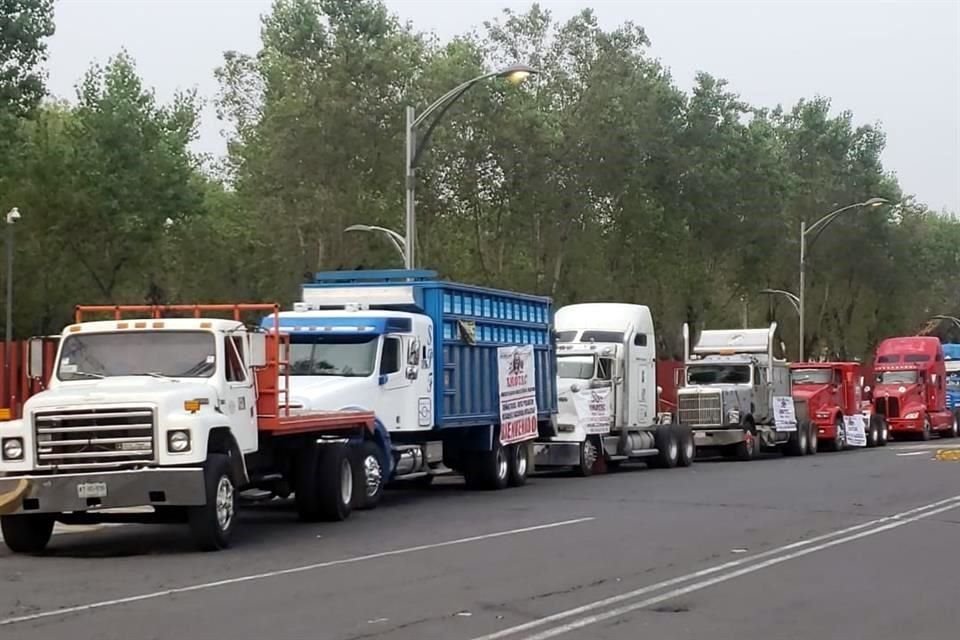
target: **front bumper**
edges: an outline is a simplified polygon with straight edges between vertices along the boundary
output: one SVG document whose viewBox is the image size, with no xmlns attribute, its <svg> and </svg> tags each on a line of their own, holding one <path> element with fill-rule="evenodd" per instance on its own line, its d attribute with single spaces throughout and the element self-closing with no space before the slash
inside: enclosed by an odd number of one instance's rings
<svg viewBox="0 0 960 640">
<path fill-rule="evenodd" d="M 7 476 L 0 479 L 0 514 L 80 512 L 92 509 L 137 507 L 150 505 L 195 506 L 206 504 L 203 468 L 149 469 L 35 476 Z"/>
<path fill-rule="evenodd" d="M 836 430 L 836 424 L 831 422 L 822 424 L 814 422 L 818 440 L 833 440 L 837 437 Z"/>
<path fill-rule="evenodd" d="M 922 433 L 924 423 L 923 418 L 911 419 L 893 418 L 887 420 L 889 431 L 895 433 Z"/>
<path fill-rule="evenodd" d="M 693 427 L 694 441 L 696 447 L 718 447 L 738 444 L 744 440 L 745 433 L 743 429 L 738 426 L 730 428 L 703 428 Z"/>
</svg>

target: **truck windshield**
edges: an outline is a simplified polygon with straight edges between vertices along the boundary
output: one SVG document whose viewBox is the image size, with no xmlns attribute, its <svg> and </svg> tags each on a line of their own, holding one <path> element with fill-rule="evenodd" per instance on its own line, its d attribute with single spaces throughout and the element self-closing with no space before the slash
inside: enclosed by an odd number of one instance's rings
<svg viewBox="0 0 960 640">
<path fill-rule="evenodd" d="M 562 356 L 557 358 L 558 377 L 564 379 L 591 379 L 594 374 L 594 358 L 590 356 Z"/>
<path fill-rule="evenodd" d="M 831 382 L 832 378 L 832 371 L 829 369 L 823 369 L 817 368 L 815 369 L 797 369 L 791 371 L 791 380 L 793 384 L 803 385 L 804 384 L 827 384 Z"/>
<path fill-rule="evenodd" d="M 877 383 L 882 384 L 912 384 L 917 382 L 918 374 L 918 370 L 899 370 L 895 371 L 890 371 L 878 372 L 876 376 Z"/>
<path fill-rule="evenodd" d="M 687 367 L 687 383 L 693 385 L 730 384 L 748 384 L 750 380 L 750 367 L 746 365 L 698 365 Z"/>
<path fill-rule="evenodd" d="M 294 336 L 291 341 L 289 358 L 290 366 L 289 374 L 293 376 L 324 376 L 367 377 L 374 372 L 379 336 L 340 336 L 324 338 L 310 337 L 299 338 Z"/>
<path fill-rule="evenodd" d="M 216 345 L 213 333 L 206 331 L 129 331 L 106 333 L 74 334 L 64 339 L 57 368 L 58 379 L 65 381 L 120 376 L 150 375 L 172 377 L 211 377 L 216 369 Z"/>
</svg>

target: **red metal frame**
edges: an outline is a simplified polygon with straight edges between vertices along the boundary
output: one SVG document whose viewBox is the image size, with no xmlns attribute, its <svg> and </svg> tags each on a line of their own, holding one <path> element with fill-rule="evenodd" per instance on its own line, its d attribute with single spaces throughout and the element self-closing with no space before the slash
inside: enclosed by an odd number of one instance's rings
<svg viewBox="0 0 960 640">
<path fill-rule="evenodd" d="M 78 305 L 75 309 L 75 319 L 78 324 L 84 321 L 84 314 L 112 314 L 115 320 L 121 321 L 126 313 L 149 314 L 150 318 L 155 320 L 169 317 L 173 314 L 189 313 L 193 318 L 210 317 L 206 314 L 229 313 L 235 321 L 241 322 L 241 314 L 254 312 L 267 313 L 273 316 L 273 330 L 266 333 L 266 365 L 255 369 L 255 388 L 257 399 L 258 429 L 276 435 L 298 434 L 322 431 L 342 431 L 346 428 L 357 427 L 372 432 L 375 418 L 373 412 L 363 411 L 322 411 L 291 414 L 289 406 L 289 363 L 281 354 L 289 355 L 289 338 L 280 332 L 279 314 L 280 308 L 277 303 L 238 303 L 233 304 L 187 304 L 158 306 L 152 305 Z M 283 371 L 284 385 L 280 385 L 281 367 Z"/>
</svg>

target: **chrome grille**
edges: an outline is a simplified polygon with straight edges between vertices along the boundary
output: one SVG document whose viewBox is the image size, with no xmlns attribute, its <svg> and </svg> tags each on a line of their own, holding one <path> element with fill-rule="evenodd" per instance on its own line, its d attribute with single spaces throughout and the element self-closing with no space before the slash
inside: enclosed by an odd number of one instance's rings
<svg viewBox="0 0 960 640">
<path fill-rule="evenodd" d="M 34 414 L 35 440 L 37 444 L 36 459 L 37 467 L 41 469 L 62 469 L 133 466 L 155 461 L 155 420 L 154 411 L 147 407 L 129 408 L 105 408 L 61 411 L 41 411 Z"/>
<path fill-rule="evenodd" d="M 718 426 L 722 424 L 722 415 L 721 398 L 719 392 L 710 394 L 678 394 L 678 410 L 680 423 L 690 426 Z"/>
<path fill-rule="evenodd" d="M 900 418 L 900 412 L 899 399 L 895 397 L 880 397 L 875 399 L 874 405 L 876 412 L 888 418 Z"/>
</svg>

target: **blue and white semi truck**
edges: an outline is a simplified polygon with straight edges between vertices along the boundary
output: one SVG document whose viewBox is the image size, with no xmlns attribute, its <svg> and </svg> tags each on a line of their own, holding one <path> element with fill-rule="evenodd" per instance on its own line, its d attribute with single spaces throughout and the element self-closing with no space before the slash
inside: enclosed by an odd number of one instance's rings
<svg viewBox="0 0 960 640">
<path fill-rule="evenodd" d="M 944 357 L 946 372 L 946 400 L 947 408 L 954 412 L 960 409 L 960 344 L 954 343 L 944 343 L 942 346 Z"/>
<path fill-rule="evenodd" d="M 539 434 L 556 431 L 557 377 L 552 326 L 552 301 L 548 298 L 442 281 L 432 271 L 410 270 L 320 272 L 302 288 L 301 301 L 279 315 L 280 331 L 289 336 L 287 403 L 292 411 L 359 409 L 374 411 L 377 426 L 368 441 L 361 444 L 357 480 L 365 485 L 365 491 L 357 491 L 362 509 L 377 505 L 385 485 L 394 480 L 416 480 L 427 484 L 446 467 L 463 475 L 470 488 L 498 489 L 524 484 L 532 464 L 531 444 Z M 271 331 L 272 319 L 264 318 L 263 329 Z"/>
</svg>

